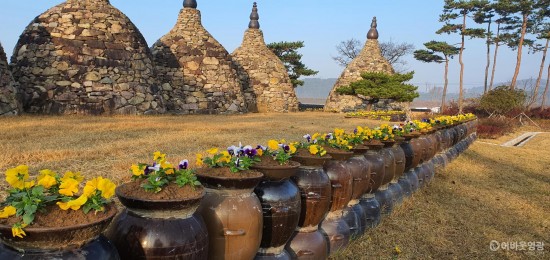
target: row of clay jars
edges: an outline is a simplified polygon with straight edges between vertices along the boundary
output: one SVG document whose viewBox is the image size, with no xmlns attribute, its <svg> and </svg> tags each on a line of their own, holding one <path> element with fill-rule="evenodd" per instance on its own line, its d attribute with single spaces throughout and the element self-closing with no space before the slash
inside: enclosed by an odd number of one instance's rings
<svg viewBox="0 0 550 260">
<path fill-rule="evenodd" d="M 286 245 L 286 249 L 289 253 L 292 259 L 327 259 L 329 247 L 324 235 L 320 232 L 318 228 L 320 224 L 325 218 L 330 208 L 331 196 L 331 182 L 323 166 L 332 157 L 326 156 L 323 158 L 304 158 L 296 156 L 292 159 L 298 161 L 301 165 L 297 174 L 291 178 L 299 188 L 301 196 L 301 211 L 299 220 L 297 230 Z"/>
</svg>

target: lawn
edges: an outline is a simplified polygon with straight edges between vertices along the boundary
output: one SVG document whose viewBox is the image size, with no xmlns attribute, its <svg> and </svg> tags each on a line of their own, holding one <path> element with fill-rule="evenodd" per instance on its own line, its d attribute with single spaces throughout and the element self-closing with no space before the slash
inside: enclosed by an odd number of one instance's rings
<svg viewBox="0 0 550 260">
<path fill-rule="evenodd" d="M 504 148 L 495 144 L 501 140 L 477 142 L 445 169 L 439 172 L 431 185 L 418 192 L 400 207 L 376 229 L 367 232 L 364 237 L 354 242 L 344 251 L 336 255 L 334 259 L 370 259 L 387 258 L 420 259 L 521 258 L 530 257 L 542 259 L 550 257 L 550 134 L 540 134 L 523 147 Z M 149 162 L 152 153 L 159 150 L 168 154 L 168 159 L 175 163 L 184 158 L 194 161 L 195 153 L 214 147 L 222 148 L 239 143 L 256 145 L 272 138 L 284 138 L 288 140 L 299 140 L 306 133 L 330 131 L 336 127 L 351 130 L 358 125 L 376 126 L 382 122 L 362 119 L 345 119 L 343 115 L 317 112 L 306 113 L 193 116 L 37 117 L 28 116 L 9 118 L 0 118 L 0 171 L 22 164 L 28 164 L 33 173 L 46 167 L 61 173 L 68 171 L 79 171 L 86 175 L 111 177 L 118 184 L 130 179 L 128 169 L 131 164 L 137 162 Z M 489 247 L 491 240 L 504 241 L 545 242 L 545 252 L 504 250 L 490 251 Z M 7 185 L 2 180 L 0 187 L 4 191 Z"/>
</svg>

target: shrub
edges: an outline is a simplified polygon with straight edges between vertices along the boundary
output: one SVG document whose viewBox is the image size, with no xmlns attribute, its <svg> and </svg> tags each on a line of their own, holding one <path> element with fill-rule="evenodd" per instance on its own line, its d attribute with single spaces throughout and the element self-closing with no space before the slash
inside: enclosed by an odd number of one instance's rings
<svg viewBox="0 0 550 260">
<path fill-rule="evenodd" d="M 508 114 L 513 111 L 521 111 L 523 107 L 526 100 L 526 93 L 522 90 L 514 90 L 507 86 L 499 86 L 483 95 L 480 99 L 479 107 L 493 114 L 504 115 Z"/>
<path fill-rule="evenodd" d="M 503 117 L 499 118 L 487 118 L 479 119 L 478 123 L 477 132 L 479 138 L 490 139 L 495 139 L 506 134 L 513 132 L 518 126 L 518 122 L 515 120 Z"/>
<path fill-rule="evenodd" d="M 550 107 L 545 109 L 538 108 L 534 108 L 530 110 L 525 112 L 526 115 L 533 119 L 550 119 Z"/>
</svg>

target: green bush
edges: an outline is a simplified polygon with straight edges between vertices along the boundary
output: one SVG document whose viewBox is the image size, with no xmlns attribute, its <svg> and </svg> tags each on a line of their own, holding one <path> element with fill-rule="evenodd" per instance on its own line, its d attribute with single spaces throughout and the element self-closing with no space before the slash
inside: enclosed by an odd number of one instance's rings
<svg viewBox="0 0 550 260">
<path fill-rule="evenodd" d="M 361 74 L 363 79 L 352 83 L 349 85 L 340 87 L 336 90 L 338 94 L 349 95 L 353 95 L 357 96 L 359 95 L 370 98 L 371 100 L 382 99 L 392 99 L 399 102 L 412 102 L 415 98 L 419 97 L 419 93 L 417 91 L 417 87 L 409 84 L 405 84 L 405 82 L 410 80 L 413 78 L 414 72 L 403 74 L 396 73 L 392 75 L 384 73 L 369 72 Z"/>
<path fill-rule="evenodd" d="M 522 90 L 513 90 L 507 86 L 499 86 L 483 95 L 480 100 L 479 107 L 488 111 L 489 113 L 503 115 L 508 113 L 514 110 L 523 109 L 526 98 L 526 93 Z"/>
</svg>

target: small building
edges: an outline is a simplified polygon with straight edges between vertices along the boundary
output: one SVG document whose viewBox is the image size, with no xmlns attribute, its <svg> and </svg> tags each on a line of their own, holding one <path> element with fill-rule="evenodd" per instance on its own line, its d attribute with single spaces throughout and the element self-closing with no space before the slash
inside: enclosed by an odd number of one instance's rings
<svg viewBox="0 0 550 260">
<path fill-rule="evenodd" d="M 165 112 L 160 89 L 155 74 L 150 51 L 144 38 L 134 24 L 121 12 L 110 4 L 108 0 L 69 0 L 48 10 L 34 19 L 26 28 L 20 37 L 11 60 L 13 68 L 13 75 L 21 87 L 23 106 L 26 113 L 58 114 L 152 114 Z"/>
<path fill-rule="evenodd" d="M 354 82 L 362 79 L 361 74 L 365 72 L 381 72 L 390 74 L 394 74 L 394 70 L 389 62 L 382 55 L 378 40 L 379 34 L 378 34 L 376 17 L 374 17 L 369 31 L 367 35 L 367 40 L 359 55 L 349 63 L 335 84 L 328 97 L 324 107 L 325 111 L 334 111 L 338 112 L 347 111 L 352 111 L 362 109 L 366 109 L 368 106 L 368 101 L 351 95 L 341 95 L 336 92 L 336 89 L 342 86 L 346 86 Z"/>
<path fill-rule="evenodd" d="M 172 30 L 158 40 L 151 48 L 159 77 L 162 84 L 163 94 L 168 112 L 180 114 L 197 114 L 239 113 L 247 111 L 242 89 L 242 85 L 238 78 L 236 67 L 233 63 L 231 57 L 227 51 L 203 26 L 201 22 L 201 13 L 197 8 L 197 2 L 193 0 L 185 0 L 177 21 Z"/>
<path fill-rule="evenodd" d="M 4 116 L 17 115 L 20 113 L 20 105 L 17 98 L 17 92 L 16 83 L 13 78 L 8 65 L 7 58 L 1 43 L 0 44 L 0 116 Z"/>
<path fill-rule="evenodd" d="M 259 18 L 257 4 L 254 3 L 250 19 L 249 27 L 245 32 L 242 44 L 232 54 L 233 59 L 238 68 L 239 75 L 240 79 L 243 83 L 245 98 L 249 112 L 294 112 L 298 110 L 298 102 L 295 91 L 287 71 L 281 60 L 269 49 L 265 43 L 263 33 L 260 29 Z"/>
</svg>

